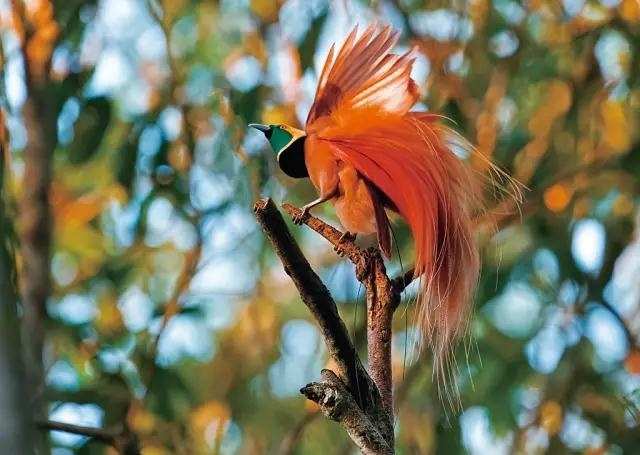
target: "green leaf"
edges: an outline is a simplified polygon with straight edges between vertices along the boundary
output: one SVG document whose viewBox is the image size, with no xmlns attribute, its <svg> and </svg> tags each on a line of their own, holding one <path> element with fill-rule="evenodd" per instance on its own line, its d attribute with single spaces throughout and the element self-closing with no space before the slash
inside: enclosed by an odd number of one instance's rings
<svg viewBox="0 0 640 455">
<path fill-rule="evenodd" d="M 71 164 L 81 164 L 89 160 L 96 154 L 103 139 L 110 121 L 112 113 L 111 102 L 105 97 L 97 97 L 89 99 L 85 102 L 80 113 L 79 117 L 74 125 L 74 137 L 69 147 L 68 159 Z"/>
<path fill-rule="evenodd" d="M 139 141 L 142 130 L 143 129 L 136 126 L 131 129 L 126 139 L 121 145 L 115 157 L 113 165 L 114 171 L 117 180 L 130 194 L 136 173 L 136 164 Z"/>
</svg>

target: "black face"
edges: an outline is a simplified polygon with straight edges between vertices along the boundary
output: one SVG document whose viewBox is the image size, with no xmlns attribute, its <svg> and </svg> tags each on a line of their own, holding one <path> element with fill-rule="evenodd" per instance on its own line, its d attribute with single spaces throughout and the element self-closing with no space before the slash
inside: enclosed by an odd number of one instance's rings
<svg viewBox="0 0 640 455">
<path fill-rule="evenodd" d="M 286 127 L 278 125 L 265 125 L 253 123 L 248 125 L 262 132 L 269 141 L 273 149 L 277 154 L 278 163 L 283 172 L 289 176 L 295 178 L 305 178 L 309 176 L 305 163 L 304 152 L 304 145 L 305 137 L 303 136 L 291 142 L 293 135 Z"/>
<path fill-rule="evenodd" d="M 307 137 L 300 137 L 283 150 L 278 155 L 278 163 L 283 172 L 289 176 L 295 178 L 305 178 L 309 177 L 305 162 L 304 151 L 304 142 Z"/>
</svg>

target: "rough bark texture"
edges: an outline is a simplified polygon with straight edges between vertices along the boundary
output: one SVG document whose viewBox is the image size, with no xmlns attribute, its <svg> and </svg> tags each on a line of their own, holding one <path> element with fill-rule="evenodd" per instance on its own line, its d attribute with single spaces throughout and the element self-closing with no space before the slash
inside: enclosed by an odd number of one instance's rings
<svg viewBox="0 0 640 455">
<path fill-rule="evenodd" d="M 378 426 L 371 422 L 369 418 L 355 402 L 352 395 L 339 378 L 330 370 L 324 369 L 321 373 L 322 381 L 309 384 L 301 389 L 301 393 L 311 400 L 317 403 L 325 416 L 333 420 L 340 422 L 353 441 L 360 447 L 363 454 L 369 455 L 391 455 L 396 452 L 380 431 Z"/>
<path fill-rule="evenodd" d="M 293 279 L 302 300 L 318 323 L 330 355 L 336 364 L 336 373 L 328 370 L 322 370 L 322 381 L 309 384 L 301 389 L 301 393 L 318 404 L 324 415 L 339 422 L 363 454 L 394 454 L 393 403 L 391 360 L 391 325 L 393 313 L 398 304 L 400 293 L 412 279 L 403 277 L 392 280 L 388 278 L 382 258 L 376 249 L 363 250 L 341 232 L 309 214 L 303 216 L 300 210 L 288 204 L 283 205 L 284 210 L 295 219 L 299 219 L 330 242 L 339 254 L 347 257 L 356 267 L 356 275 L 366 288 L 368 316 L 367 320 L 369 373 L 365 370 L 350 339 L 344 323 L 338 314 L 337 307 L 328 290 L 312 269 L 288 229 L 281 215 L 270 198 L 256 202 L 254 209 L 258 221 L 281 261 L 287 274 Z"/>
<path fill-rule="evenodd" d="M 392 339 L 391 326 L 394 310 L 396 306 L 395 301 L 399 301 L 399 295 L 394 293 L 389 279 L 386 274 L 386 270 L 382 258 L 378 252 L 371 252 L 370 272 L 367 276 L 366 290 L 367 310 L 367 328 L 368 362 L 371 375 L 380 392 L 386 411 L 393 416 L 393 399 L 391 361 L 391 345 Z"/>
<path fill-rule="evenodd" d="M 337 372 L 349 389 L 359 394 L 357 401 L 364 409 L 380 399 L 370 395 L 372 391 L 368 385 L 371 380 L 356 354 L 356 350 L 350 339 L 346 326 L 340 317 L 336 305 L 327 288 L 310 266 L 299 247 L 288 230 L 282 216 L 272 201 L 268 199 L 257 202 L 254 207 L 257 219 L 263 228 L 275 251 L 282 262 L 286 273 L 291 277 L 299 292 L 302 300 L 318 323 L 330 355 L 337 364 Z"/>
<path fill-rule="evenodd" d="M 391 329 L 393 314 L 400 301 L 400 295 L 402 291 L 413 280 L 413 270 L 401 277 L 391 280 L 386 274 L 386 269 L 380 252 L 373 248 L 364 250 L 357 246 L 352 239 L 345 239 L 343 233 L 312 216 L 308 215 L 303 222 L 330 242 L 339 253 L 349 259 L 356 266 L 356 276 L 363 284 L 366 291 L 367 309 L 367 345 L 369 372 L 383 401 L 385 411 L 388 416 L 393 416 L 391 353 L 392 334 Z M 286 203 L 282 205 L 287 213 L 293 217 L 300 214 L 300 210 Z M 393 441 L 393 427 L 387 430 Z"/>
</svg>

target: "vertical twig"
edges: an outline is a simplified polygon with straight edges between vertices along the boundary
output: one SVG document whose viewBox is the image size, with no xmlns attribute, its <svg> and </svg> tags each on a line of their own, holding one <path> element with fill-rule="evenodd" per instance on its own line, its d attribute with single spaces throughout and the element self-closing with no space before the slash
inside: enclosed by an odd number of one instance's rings
<svg viewBox="0 0 640 455">
<path fill-rule="evenodd" d="M 394 299 L 399 300 L 395 294 L 389 278 L 387 276 L 383 260 L 378 251 L 370 252 L 369 271 L 365 282 L 367 306 L 367 340 L 369 369 L 371 376 L 379 390 L 386 410 L 389 415 L 393 415 L 392 366 L 391 362 L 392 320 L 395 307 Z"/>
</svg>

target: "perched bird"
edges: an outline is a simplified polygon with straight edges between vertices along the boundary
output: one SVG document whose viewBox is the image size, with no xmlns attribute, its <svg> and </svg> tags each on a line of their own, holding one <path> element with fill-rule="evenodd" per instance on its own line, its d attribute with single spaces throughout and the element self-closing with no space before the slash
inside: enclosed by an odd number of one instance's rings
<svg viewBox="0 0 640 455">
<path fill-rule="evenodd" d="M 479 254 L 472 233 L 472 216 L 482 209 L 482 190 L 478 177 L 454 154 L 454 149 L 470 152 L 474 150 L 462 137 L 442 123 L 442 117 L 432 113 L 409 111 L 419 98 L 418 87 L 410 75 L 415 57 L 414 48 L 400 55 L 390 53 L 400 34 L 372 23 L 358 38 L 356 26 L 337 53 L 332 45 L 320 76 L 316 94 L 303 131 L 287 125 L 250 125 L 264 133 L 276 153 L 279 165 L 284 172 L 295 179 L 309 177 L 320 197 L 302 207 L 303 213 L 326 200 L 333 203 L 340 222 L 350 234 L 376 233 L 380 248 L 388 259 L 391 255 L 391 231 L 386 209 L 397 213 L 406 220 L 415 241 L 415 277 L 421 277 L 418 298 L 419 326 L 434 352 L 436 371 L 443 374 L 453 361 L 452 345 L 464 333 L 480 268 Z"/>
</svg>

